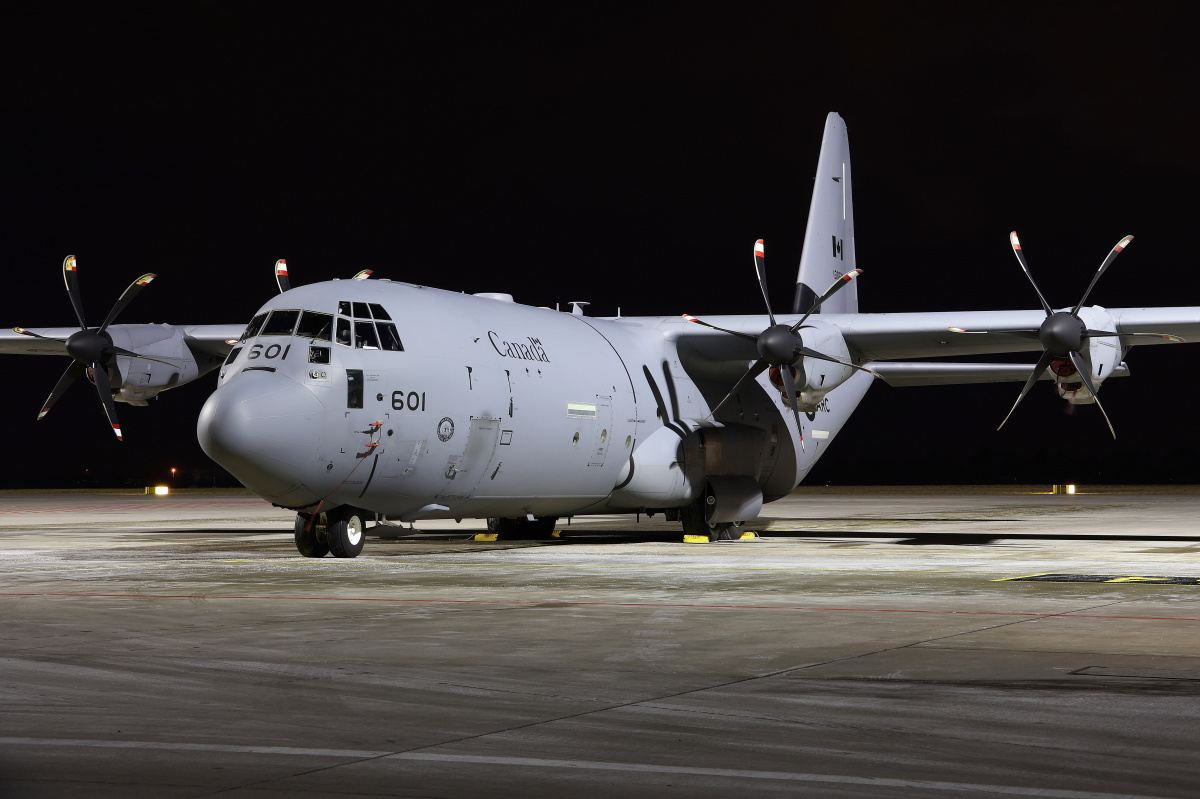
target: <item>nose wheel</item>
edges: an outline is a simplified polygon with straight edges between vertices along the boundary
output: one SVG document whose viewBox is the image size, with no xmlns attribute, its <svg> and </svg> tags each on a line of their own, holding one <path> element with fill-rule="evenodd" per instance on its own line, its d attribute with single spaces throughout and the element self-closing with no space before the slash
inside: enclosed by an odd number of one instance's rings
<svg viewBox="0 0 1200 799">
<path fill-rule="evenodd" d="M 320 514 L 310 527 L 308 524 L 310 516 L 303 514 L 298 514 L 294 525 L 296 547 L 300 554 L 306 557 L 319 558 L 325 556 L 330 550 L 326 541 L 327 533 L 327 519 L 326 514 Z"/>
<path fill-rule="evenodd" d="M 295 538 L 297 549 L 302 556 L 319 558 L 331 553 L 338 558 L 353 558 L 361 553 L 365 540 L 365 525 L 361 517 L 352 508 L 338 508 L 327 513 L 322 513 L 309 525 L 310 515 L 298 514 L 295 524 Z"/>
</svg>

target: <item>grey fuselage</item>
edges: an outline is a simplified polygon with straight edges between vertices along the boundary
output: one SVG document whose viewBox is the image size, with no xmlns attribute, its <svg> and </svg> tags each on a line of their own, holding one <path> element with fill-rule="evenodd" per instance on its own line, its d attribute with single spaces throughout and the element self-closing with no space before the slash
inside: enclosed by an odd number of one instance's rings
<svg viewBox="0 0 1200 799">
<path fill-rule="evenodd" d="M 199 440 L 207 453 L 253 491 L 279 506 L 300 509 L 346 505 L 396 519 L 555 516 L 682 506 L 702 491 L 706 476 L 734 472 L 757 480 L 767 502 L 790 491 L 816 459 L 819 443 L 801 457 L 777 397 L 757 387 L 727 404 L 716 421 L 708 419 L 709 409 L 730 385 L 728 363 L 696 364 L 690 374 L 671 334 L 682 320 L 600 319 L 398 282 L 354 280 L 300 286 L 274 298 L 259 312 L 292 310 L 316 312 L 337 319 L 339 307 L 351 313 L 332 325 L 353 328 L 366 320 L 352 318 L 355 309 L 382 308 L 391 321 L 376 319 L 376 338 L 357 336 L 360 346 L 338 343 L 334 328 L 317 336 L 259 333 L 240 342 L 221 369 L 218 388 L 205 405 L 198 422 Z M 394 324 L 404 350 L 385 349 L 386 324 Z M 727 463 L 715 441 L 726 436 Z M 834 433 L 844 419 L 829 420 Z"/>
</svg>

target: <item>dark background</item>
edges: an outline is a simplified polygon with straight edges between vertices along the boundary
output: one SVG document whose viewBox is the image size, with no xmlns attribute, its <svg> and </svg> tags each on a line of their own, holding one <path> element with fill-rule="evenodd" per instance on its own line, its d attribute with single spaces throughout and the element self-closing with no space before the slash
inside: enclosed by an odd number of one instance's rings
<svg viewBox="0 0 1200 799">
<path fill-rule="evenodd" d="M 1074 304 L 1110 247 L 1126 232 L 1138 237 L 1089 299 L 1102 306 L 1200 305 L 1195 259 L 1197 16 L 1138 5 L 1044 4 L 789 3 L 717 10 L 699 3 L 630 11 L 505 4 L 434 12 L 398 6 L 205 5 L 132 15 L 52 9 L 6 17 L 0 31 L 0 324 L 32 327 L 74 324 L 59 265 L 66 253 L 77 253 L 88 315 L 96 324 L 132 278 L 151 270 L 160 277 L 121 317 L 121 322 L 244 323 L 275 291 L 271 265 L 284 256 L 296 284 L 349 276 L 358 270 L 458 291 L 505 291 L 532 305 L 588 299 L 594 315 L 760 313 L 750 254 L 753 239 L 766 238 L 775 305 L 790 305 L 825 115 L 837 110 L 848 122 L 853 160 L 861 307 L 868 312 L 1033 308 L 1037 301 L 1008 247 L 1007 233 L 1017 228 L 1042 291 L 1056 305 Z M 1072 408 L 1038 385 L 1002 432 L 996 432 L 1020 385 L 901 389 L 876 384 L 809 482 L 1200 482 L 1195 401 L 1200 348 L 1140 347 L 1127 358 L 1135 377 L 1107 382 L 1101 395 L 1120 437 L 1114 443 L 1094 406 Z M 67 360 L 5 355 L 0 410 L 8 422 L 0 486 L 149 484 L 180 468 L 179 483 L 225 481 L 196 445 L 193 423 L 216 377 L 162 395 L 149 409 L 118 405 L 126 441 L 114 440 L 91 385 L 77 384 L 41 423 L 33 420 Z"/>
</svg>

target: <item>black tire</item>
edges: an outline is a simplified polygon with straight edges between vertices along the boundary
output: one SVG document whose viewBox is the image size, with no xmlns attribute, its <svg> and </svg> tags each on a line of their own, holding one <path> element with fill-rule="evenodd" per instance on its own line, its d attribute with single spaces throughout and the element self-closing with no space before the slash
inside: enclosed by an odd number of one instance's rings
<svg viewBox="0 0 1200 799">
<path fill-rule="evenodd" d="M 529 540 L 546 539 L 552 537 L 558 518 L 554 517 L 537 517 L 535 521 L 531 522 L 526 518 L 512 519 L 508 518 L 488 517 L 488 533 L 497 534 L 498 540 Z"/>
<path fill-rule="evenodd" d="M 735 538 L 740 538 L 743 522 L 731 523 L 709 523 L 706 518 L 705 496 L 701 496 L 679 509 L 679 517 L 682 524 L 685 536 L 702 536 L 707 537 L 709 541 L 729 540 L 731 528 L 737 527 Z"/>
<path fill-rule="evenodd" d="M 309 517 L 298 513 L 294 528 L 296 547 L 300 554 L 305 557 L 317 558 L 324 557 L 330 550 L 325 540 L 324 525 L 320 525 L 321 519 L 316 520 L 310 529 L 306 529 Z"/>
<path fill-rule="evenodd" d="M 361 517 L 352 511 L 335 515 L 332 514 L 326 532 L 326 539 L 331 553 L 338 558 L 354 558 L 361 553 L 365 540 L 365 526 Z"/>
</svg>

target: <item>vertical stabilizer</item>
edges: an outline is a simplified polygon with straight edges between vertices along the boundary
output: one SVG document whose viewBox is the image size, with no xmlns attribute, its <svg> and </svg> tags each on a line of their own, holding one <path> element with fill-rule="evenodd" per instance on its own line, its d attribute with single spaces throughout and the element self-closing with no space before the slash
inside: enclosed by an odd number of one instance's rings
<svg viewBox="0 0 1200 799">
<path fill-rule="evenodd" d="M 850 162 L 846 124 L 839 114 L 831 112 L 827 117 L 808 218 L 792 313 L 803 314 L 828 286 L 844 274 L 856 268 Z M 856 280 L 824 303 L 820 313 L 856 313 L 858 309 L 857 284 Z"/>
</svg>

